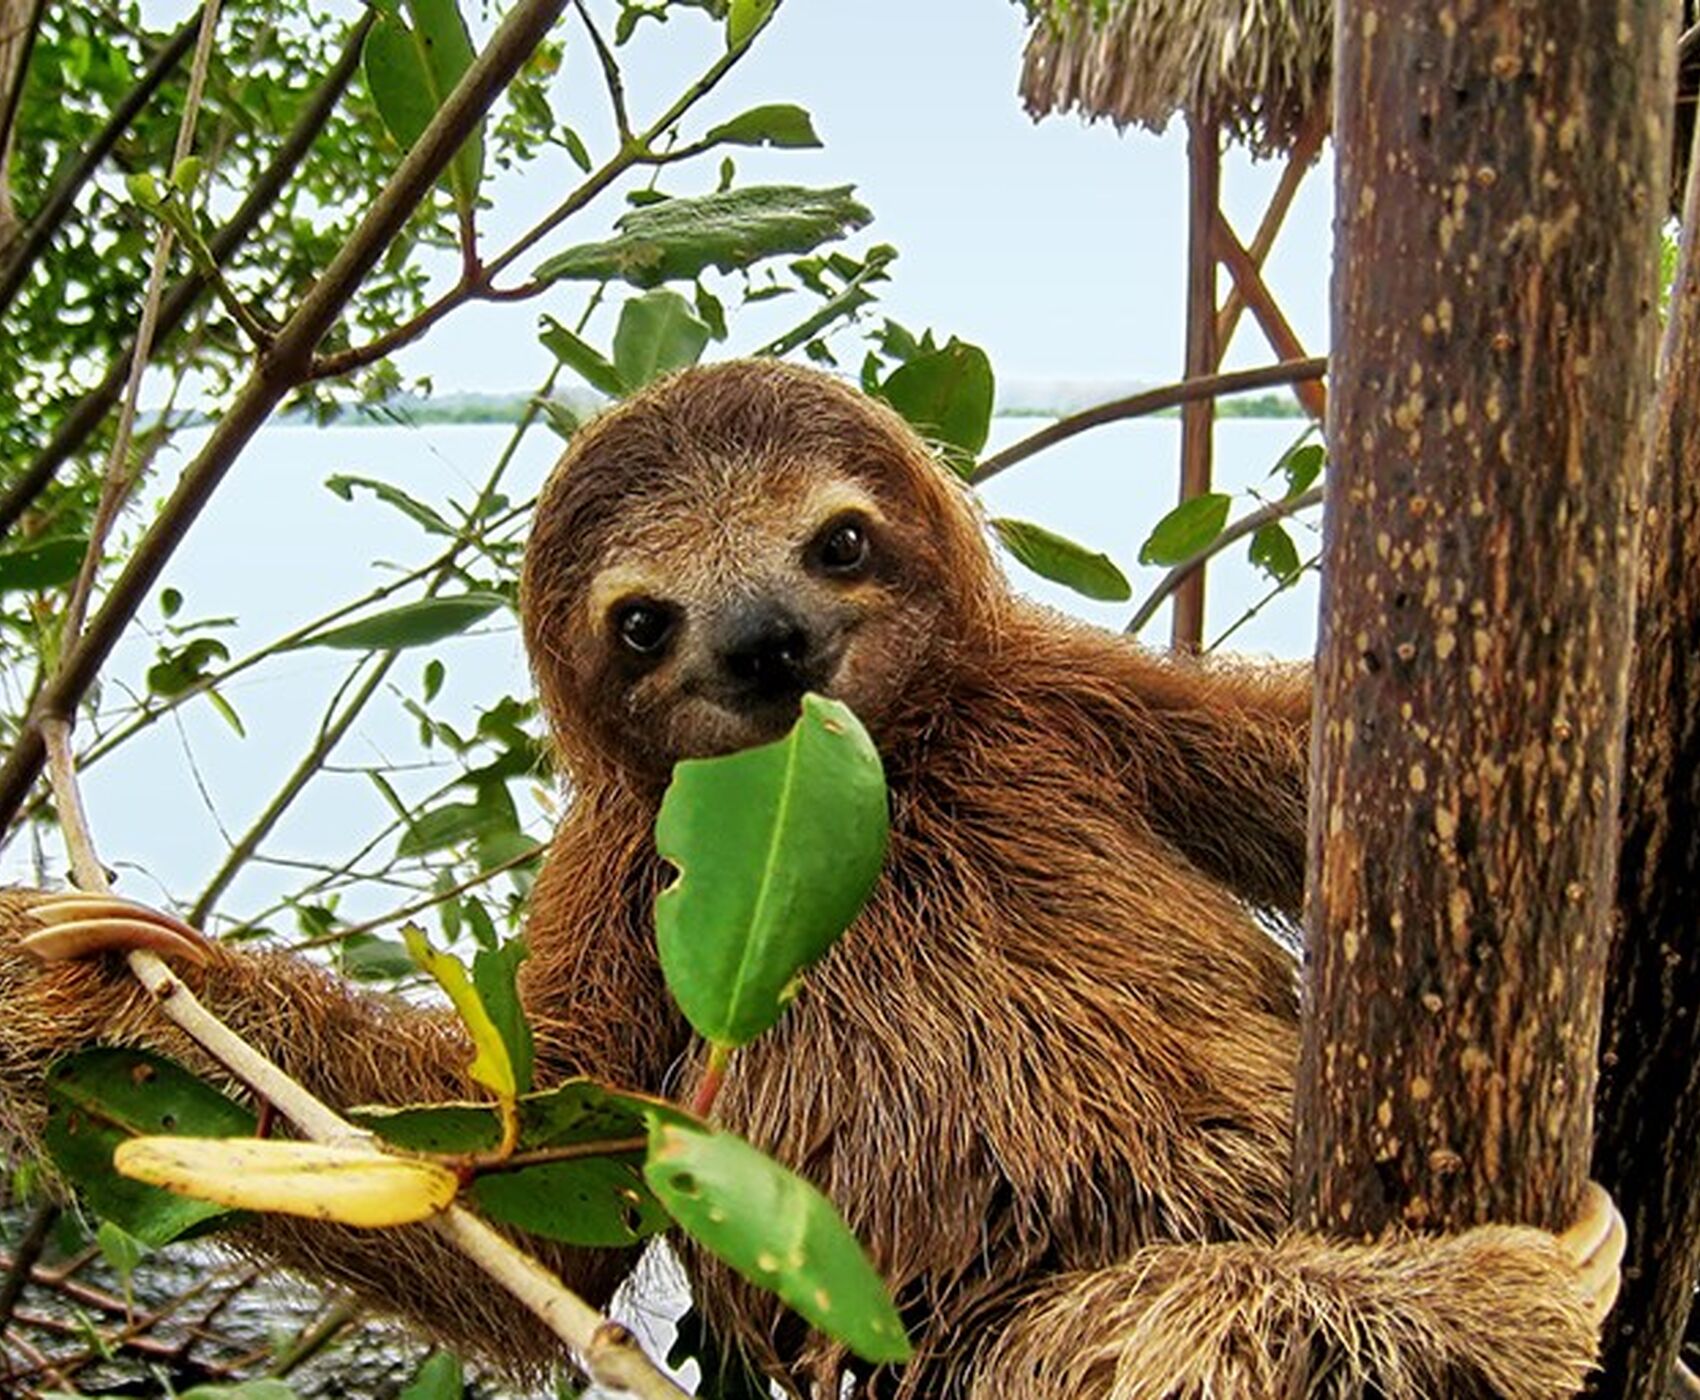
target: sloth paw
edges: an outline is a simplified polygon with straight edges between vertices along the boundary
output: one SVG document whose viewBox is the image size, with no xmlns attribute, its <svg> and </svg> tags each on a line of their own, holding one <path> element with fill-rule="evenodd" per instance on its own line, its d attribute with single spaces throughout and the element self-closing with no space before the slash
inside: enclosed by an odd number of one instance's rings
<svg viewBox="0 0 1700 1400">
<path fill-rule="evenodd" d="M 1626 1227 L 1622 1216 L 1611 1197 L 1599 1183 L 1589 1182 L 1584 1196 L 1581 1216 L 1572 1226 L 1557 1237 L 1561 1248 L 1578 1271 L 1578 1283 L 1595 1323 L 1602 1322 L 1616 1301 L 1621 1281 L 1621 1266 L 1626 1247 Z"/>
<path fill-rule="evenodd" d="M 212 944 L 203 934 L 168 914 L 113 896 L 72 892 L 48 896 L 31 906 L 28 913 L 39 927 L 19 938 L 19 947 L 46 963 L 87 957 L 107 952 L 149 951 L 165 958 L 180 959 L 203 965 L 210 961 Z"/>
</svg>

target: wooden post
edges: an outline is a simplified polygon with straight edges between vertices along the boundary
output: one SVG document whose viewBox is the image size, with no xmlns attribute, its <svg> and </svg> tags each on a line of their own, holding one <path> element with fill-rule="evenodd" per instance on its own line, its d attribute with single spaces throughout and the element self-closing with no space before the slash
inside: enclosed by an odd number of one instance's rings
<svg viewBox="0 0 1700 1400">
<path fill-rule="evenodd" d="M 1216 336 L 1216 261 L 1213 231 L 1219 205 L 1220 171 L 1220 130 L 1213 116 L 1188 112 L 1189 201 L 1187 311 L 1185 378 L 1211 375 L 1218 367 Z M 1202 399 L 1183 406 L 1180 498 L 1182 502 L 1208 492 L 1211 488 L 1214 399 Z M 1197 651 L 1203 647 L 1205 571 L 1199 570 L 1182 584 L 1175 594 L 1170 642 L 1176 651 Z"/>
<path fill-rule="evenodd" d="M 1260 269 L 1219 210 L 1214 225 L 1215 246 L 1219 261 L 1229 272 L 1235 289 L 1252 312 L 1271 348 L 1279 361 L 1307 358 L 1305 349 L 1262 278 Z M 1309 414 L 1320 422 L 1326 416 L 1326 391 L 1321 381 L 1306 381 L 1293 385 L 1293 391 Z M 1223 342 L 1217 349 L 1227 348 Z"/>
<path fill-rule="evenodd" d="M 1374 1235 L 1391 1223 L 1452 1229 L 1490 1219 L 1569 1224 L 1588 1173 L 1600 999 L 1613 898 L 1634 563 L 1654 327 L 1656 225 L 1665 205 L 1673 32 L 1670 7 L 1633 0 L 1477 0 L 1466 24 L 1450 0 L 1341 0 L 1337 7 L 1337 210 L 1329 471 L 1307 920 L 1310 940 L 1295 1142 L 1295 1217 L 1303 1226 L 1351 1237 Z"/>
<path fill-rule="evenodd" d="M 1700 297 L 1700 185 L 1691 160 L 1682 247 L 1664 347 L 1649 464 L 1629 717 L 1617 927 L 1608 977 L 1594 1173 L 1612 1192 L 1628 1222 L 1629 1242 L 1620 1301 L 1606 1325 L 1602 1364 L 1593 1393 L 1632 1400 L 1665 1394 L 1700 1275 L 1700 943 L 1695 926 L 1700 904 Z"/>
</svg>

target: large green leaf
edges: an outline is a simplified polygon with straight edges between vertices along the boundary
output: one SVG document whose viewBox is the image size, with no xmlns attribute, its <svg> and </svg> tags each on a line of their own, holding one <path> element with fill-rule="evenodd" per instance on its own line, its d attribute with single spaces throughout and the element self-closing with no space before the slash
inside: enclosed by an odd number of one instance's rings
<svg viewBox="0 0 1700 1400">
<path fill-rule="evenodd" d="M 753 186 L 691 198 L 677 198 L 627 212 L 616 224 L 620 236 L 608 241 L 571 248 L 539 265 L 535 280 L 624 280 L 645 289 L 670 280 L 690 280 L 712 266 L 727 272 L 746 268 L 770 256 L 807 252 L 870 222 L 872 215 L 852 197 L 853 185 L 817 190 L 794 186 Z"/>
<path fill-rule="evenodd" d="M 362 57 L 367 81 L 382 122 L 404 152 L 412 148 L 474 58 L 469 32 L 455 0 L 403 0 L 411 26 L 395 12 L 382 13 L 367 35 Z M 452 160 L 444 178 L 464 216 L 471 213 L 483 170 L 483 127 L 481 121 Z"/>
<path fill-rule="evenodd" d="M 470 592 L 451 596 L 422 599 L 313 636 L 297 645 L 304 647 L 317 646 L 357 650 L 399 650 L 427 645 L 460 633 L 508 603 L 506 598 L 496 593 Z"/>
<path fill-rule="evenodd" d="M 94 1213 L 156 1248 L 189 1232 L 205 1229 L 235 1214 L 224 1207 L 174 1194 L 119 1175 L 111 1165 L 118 1144 L 138 1136 L 163 1134 L 217 1138 L 252 1136 L 255 1116 L 171 1061 L 143 1050 L 100 1047 L 73 1053 L 54 1062 L 47 1072 L 48 1117 L 43 1143 L 62 1173 L 75 1184 Z"/>
<path fill-rule="evenodd" d="M 629 391 L 638 388 L 667 373 L 696 364 L 710 337 L 709 327 L 697 317 L 684 297 L 670 290 L 659 289 L 627 301 L 622 308 L 613 343 L 614 366 Z"/>
<path fill-rule="evenodd" d="M 518 1099 L 520 1162 L 525 1156 L 602 1143 L 626 1143 L 619 1151 L 479 1171 L 468 1190 L 472 1200 L 491 1218 L 545 1237 L 586 1246 L 626 1246 L 665 1229 L 669 1218 L 649 1191 L 642 1174 L 648 1119 L 690 1124 L 693 1119 L 665 1101 L 615 1090 L 591 1080 L 573 1079 L 552 1090 L 526 1095 Z M 396 1146 L 412 1151 L 451 1156 L 490 1152 L 501 1140 L 500 1116 L 494 1104 L 445 1104 L 415 1107 L 354 1109 L 348 1116 Z"/>
<path fill-rule="evenodd" d="M 0 592 L 51 588 L 69 581 L 76 576 L 88 546 L 88 538 L 77 536 L 45 540 L 0 552 Z"/>
<path fill-rule="evenodd" d="M 809 112 L 793 104 L 769 104 L 750 109 L 730 121 L 709 129 L 704 138 L 705 142 L 752 146 L 769 145 L 780 148 L 805 148 L 820 147 L 822 143 L 813 128 Z"/>
<path fill-rule="evenodd" d="M 993 371 L 986 355 L 979 347 L 953 339 L 945 346 L 909 359 L 886 379 L 877 392 L 924 437 L 971 457 L 981 452 L 988 435 L 995 391 Z"/>
<path fill-rule="evenodd" d="M 1184 562 L 1214 541 L 1225 526 L 1232 498 L 1222 493 L 1204 493 L 1181 503 L 1160 520 L 1140 549 L 1139 563 L 1170 566 Z"/>
<path fill-rule="evenodd" d="M 750 1281 L 773 1292 L 807 1320 L 870 1362 L 901 1362 L 912 1354 L 905 1330 L 881 1278 L 828 1199 L 808 1183 L 734 1135 L 709 1129 L 657 1120 L 651 1126 L 645 1179 L 667 1210 L 686 1232 Z"/>
<path fill-rule="evenodd" d="M 1089 550 L 1075 542 L 1033 523 L 998 517 L 990 522 L 1003 545 L 1026 566 L 1042 576 L 1062 584 L 1087 597 L 1102 601 L 1120 602 L 1131 598 L 1131 587 L 1125 575 L 1107 555 Z"/>
<path fill-rule="evenodd" d="M 717 1045 L 742 1045 L 774 1024 L 795 990 L 798 973 L 825 954 L 859 912 L 881 872 L 887 837 L 887 801 L 880 759 L 866 732 L 847 706 L 807 694 L 798 721 L 784 739 L 723 757 L 679 763 L 656 820 L 656 848 L 680 873 L 656 901 L 656 927 L 663 972 L 675 999 L 698 1032 Z"/>
</svg>

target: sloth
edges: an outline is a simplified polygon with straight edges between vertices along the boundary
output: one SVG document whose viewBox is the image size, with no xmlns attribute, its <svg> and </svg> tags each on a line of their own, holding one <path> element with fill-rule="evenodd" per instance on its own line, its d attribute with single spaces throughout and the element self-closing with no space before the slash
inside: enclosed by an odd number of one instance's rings
<svg viewBox="0 0 1700 1400">
<path fill-rule="evenodd" d="M 706 1061 L 665 992 L 652 944 L 651 903 L 670 875 L 652 847 L 652 823 L 673 763 L 777 738 L 810 690 L 847 701 L 873 735 L 888 773 L 891 827 L 888 863 L 868 905 L 771 1033 L 741 1053 L 716 1105 L 722 1121 L 809 1178 L 835 1201 L 889 1283 L 916 1343 L 908 1366 L 870 1370 L 719 1263 L 679 1241 L 694 1300 L 742 1360 L 795 1394 L 989 1399 L 1497 1395 L 1532 1400 L 1581 1385 L 1615 1284 L 1622 1225 L 1601 1198 L 1564 1238 L 1517 1226 L 1344 1244 L 1288 1228 L 1288 1177 L 1298 1025 L 1295 960 L 1269 927 L 1298 920 L 1304 875 L 1310 684 L 1303 671 L 1165 657 L 1018 600 L 1004 581 L 969 495 L 893 412 L 822 373 L 762 360 L 696 368 L 661 381 L 580 432 L 543 490 L 523 569 L 521 615 L 543 708 L 572 796 L 532 895 L 521 993 L 535 1033 L 538 1084 L 581 1073 L 656 1092 L 689 1095 Z M 464 1095 L 468 1046 L 450 1018 L 352 991 L 315 965 L 285 956 L 208 944 L 181 974 L 214 1010 L 330 1103 L 413 1102 Z M 240 1247 L 354 1293 L 511 1372 L 531 1375 L 563 1361 L 548 1334 L 422 1228 L 376 1234 L 273 1218 L 248 1227 Z M 210 1069 L 107 954 L 42 963 L 23 950 L 41 895 L 0 896 L 0 1110 L 17 1135 L 40 1136 L 42 1071 L 56 1054 L 97 1041 L 144 1044 Z M 633 1264 L 632 1253 L 532 1244 L 572 1287 L 601 1305 Z"/>
</svg>

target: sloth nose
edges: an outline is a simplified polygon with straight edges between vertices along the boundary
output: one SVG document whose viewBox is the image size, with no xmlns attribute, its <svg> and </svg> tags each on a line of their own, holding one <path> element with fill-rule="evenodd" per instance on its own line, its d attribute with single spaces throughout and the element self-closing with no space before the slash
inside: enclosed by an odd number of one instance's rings
<svg viewBox="0 0 1700 1400">
<path fill-rule="evenodd" d="M 791 609 L 769 598 L 739 603 L 729 610 L 719 629 L 718 656 L 726 674 L 734 683 L 741 698 L 761 702 L 795 697 L 808 687 L 817 653 L 807 626 Z"/>
</svg>

